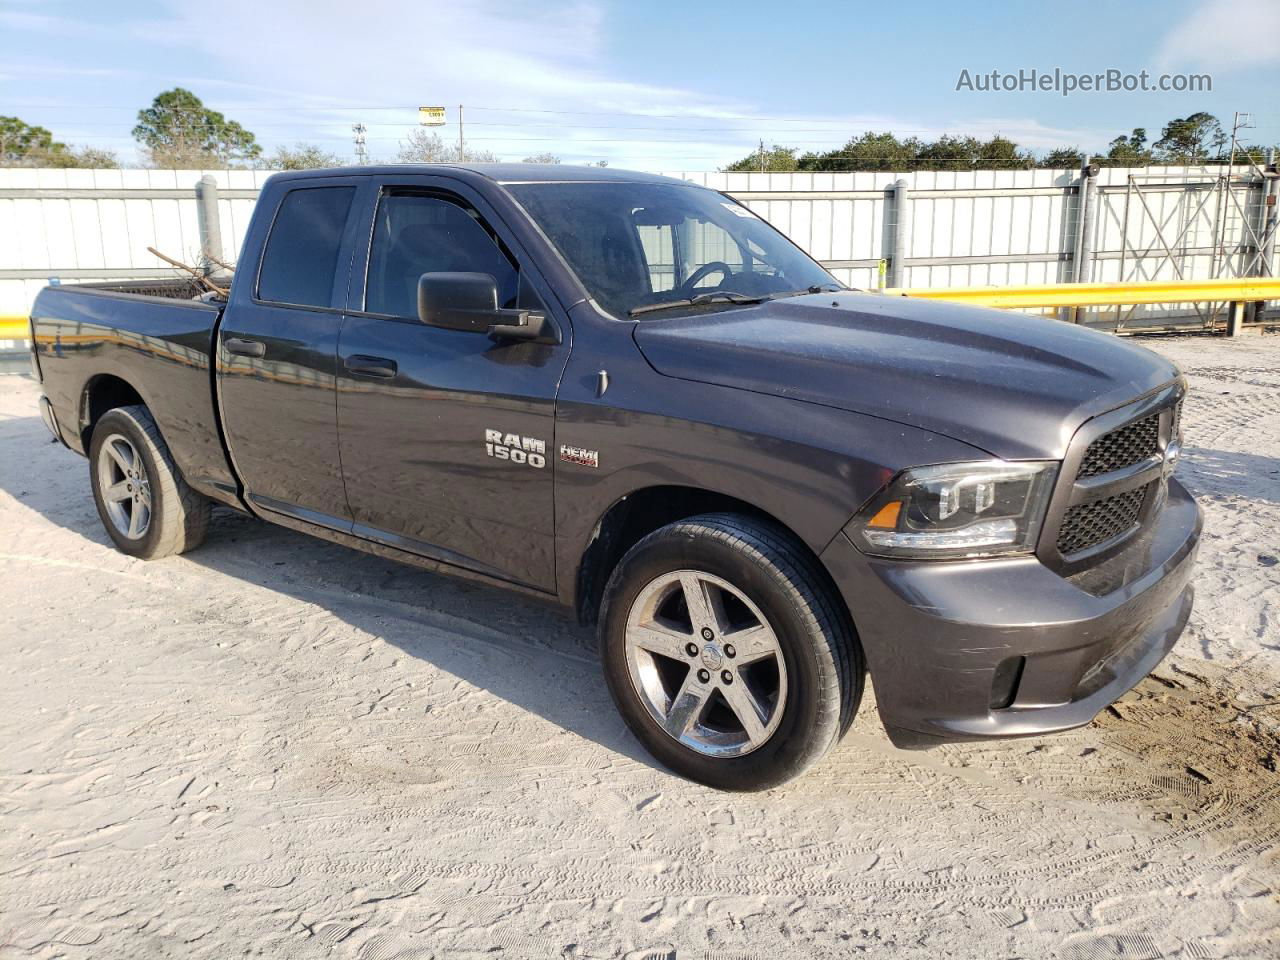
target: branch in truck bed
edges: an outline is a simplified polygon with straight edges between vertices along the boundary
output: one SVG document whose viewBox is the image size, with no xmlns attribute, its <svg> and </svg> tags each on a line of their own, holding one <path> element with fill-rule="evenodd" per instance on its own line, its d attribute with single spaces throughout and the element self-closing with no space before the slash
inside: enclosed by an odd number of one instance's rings
<svg viewBox="0 0 1280 960">
<path fill-rule="evenodd" d="M 228 291 L 214 283 L 196 269 L 182 262 L 172 258 L 160 252 L 153 247 L 148 246 L 147 250 L 155 256 L 173 266 L 189 273 L 194 277 L 210 291 L 224 298 L 228 296 Z"/>
</svg>

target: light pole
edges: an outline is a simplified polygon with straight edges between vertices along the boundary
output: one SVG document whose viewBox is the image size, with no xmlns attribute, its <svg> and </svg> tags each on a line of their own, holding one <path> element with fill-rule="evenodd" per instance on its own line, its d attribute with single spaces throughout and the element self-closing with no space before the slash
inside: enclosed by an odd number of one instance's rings
<svg viewBox="0 0 1280 960">
<path fill-rule="evenodd" d="M 367 127 L 362 123 L 358 122 L 352 125 L 353 138 L 356 160 L 358 165 L 366 165 L 368 161 L 366 142 Z"/>
</svg>

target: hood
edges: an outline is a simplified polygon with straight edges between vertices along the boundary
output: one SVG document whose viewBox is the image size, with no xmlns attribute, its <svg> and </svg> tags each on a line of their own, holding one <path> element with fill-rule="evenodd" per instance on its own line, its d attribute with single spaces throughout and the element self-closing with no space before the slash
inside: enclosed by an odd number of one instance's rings
<svg viewBox="0 0 1280 960">
<path fill-rule="evenodd" d="M 802 400 L 880 417 L 946 435 L 1007 459 L 1061 458 L 1073 433 L 1085 420 L 1146 394 L 1175 379 L 1179 372 L 1170 362 L 1131 341 L 1051 319 L 929 300 L 843 292 L 802 296 L 696 315 L 646 320 L 636 323 L 634 337 L 647 362 L 664 375 Z"/>
</svg>

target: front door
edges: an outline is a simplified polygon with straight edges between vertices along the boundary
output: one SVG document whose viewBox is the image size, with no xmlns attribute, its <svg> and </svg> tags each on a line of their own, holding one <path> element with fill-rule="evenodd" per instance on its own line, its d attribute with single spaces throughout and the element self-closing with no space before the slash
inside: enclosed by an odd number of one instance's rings
<svg viewBox="0 0 1280 960">
<path fill-rule="evenodd" d="M 267 237 L 256 282 L 249 267 L 236 283 L 218 336 L 218 392 L 228 448 L 249 500 L 257 507 L 345 530 L 351 525 L 340 466 L 335 411 L 335 372 L 338 340 L 353 248 L 355 199 L 362 178 L 332 178 L 301 182 L 282 196 Z M 259 252 L 245 249 L 245 264 L 258 262 Z"/>
<path fill-rule="evenodd" d="M 428 327 L 417 319 L 416 290 L 422 273 L 452 271 L 488 273 L 498 282 L 500 305 L 547 312 L 550 294 L 512 251 L 518 248 L 481 199 L 438 188 L 386 185 L 376 205 L 364 271 L 357 263 L 352 289 L 361 297 L 345 317 L 339 344 L 337 411 L 341 460 L 356 534 L 488 575 L 548 590 L 554 589 L 553 516 L 554 411 L 557 388 L 569 351 L 567 321 L 549 314 L 561 334 L 559 344 L 496 342 L 485 334 Z"/>
</svg>

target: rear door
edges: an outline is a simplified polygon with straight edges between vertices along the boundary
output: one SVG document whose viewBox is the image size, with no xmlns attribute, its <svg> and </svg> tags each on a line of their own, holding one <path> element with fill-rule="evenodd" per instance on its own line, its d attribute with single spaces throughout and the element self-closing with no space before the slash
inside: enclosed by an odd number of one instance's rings
<svg viewBox="0 0 1280 960">
<path fill-rule="evenodd" d="M 284 191 L 271 197 L 277 201 L 265 242 L 242 252 L 241 273 L 218 333 L 217 374 L 223 424 L 231 457 L 250 501 L 258 507 L 338 529 L 351 528 L 340 463 L 335 410 L 335 377 L 338 338 L 349 279 L 360 190 L 369 187 L 366 177 L 337 177 L 291 180 Z M 246 265 L 261 263 L 255 275 L 243 278 Z"/>
<path fill-rule="evenodd" d="M 554 412 L 557 387 L 569 353 L 569 327 L 543 280 L 532 268 L 514 237 L 478 193 L 449 178 L 405 177 L 382 182 L 361 250 L 356 253 L 351 299 L 340 339 L 337 400 L 340 450 L 355 533 L 438 560 L 525 585 L 554 590 L 553 515 Z M 426 327 L 416 317 L 416 288 L 421 273 L 441 271 L 484 272 L 497 280 L 500 305 L 545 312 L 557 325 L 560 343 L 494 342 L 486 334 Z"/>
</svg>

